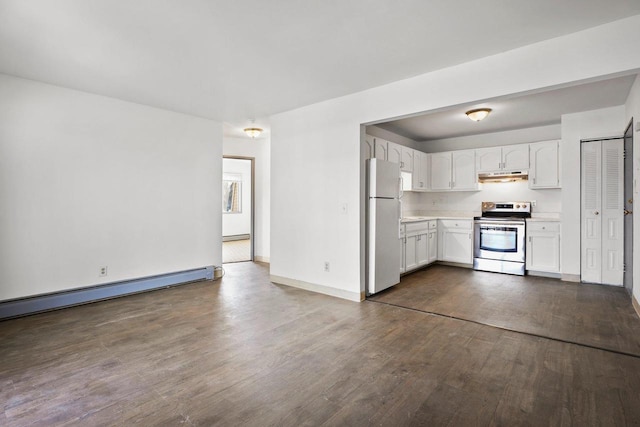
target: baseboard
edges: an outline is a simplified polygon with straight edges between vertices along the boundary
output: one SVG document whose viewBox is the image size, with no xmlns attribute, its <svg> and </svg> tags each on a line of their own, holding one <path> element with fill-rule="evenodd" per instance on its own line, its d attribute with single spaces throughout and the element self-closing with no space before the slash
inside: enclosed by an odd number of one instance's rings
<svg viewBox="0 0 640 427">
<path fill-rule="evenodd" d="M 541 271 L 527 270 L 527 275 L 532 276 L 543 277 L 548 278 L 561 279 L 562 274 L 558 273 L 544 272 Z"/>
<path fill-rule="evenodd" d="M 279 276 L 271 275 L 269 280 L 274 283 L 289 286 L 306 290 L 343 299 L 359 302 L 364 300 L 364 293 L 360 292 L 356 293 L 322 285 L 315 284 Z"/>
<path fill-rule="evenodd" d="M 257 256 L 258 255 L 254 256 L 254 261 L 258 262 L 267 263 L 267 264 L 270 263 L 270 259 L 269 257 Z"/>
<path fill-rule="evenodd" d="M 562 281 L 575 282 L 579 282 L 582 280 L 581 279 L 580 275 L 570 274 L 563 274 L 565 273 L 561 274 L 561 279 Z"/>
<path fill-rule="evenodd" d="M 457 267 L 473 269 L 473 264 L 460 263 L 444 261 L 437 261 L 437 264 L 441 265 Z"/>
<path fill-rule="evenodd" d="M 631 295 L 632 299 L 632 304 L 635 311 L 639 318 L 640 316 L 640 305 L 635 297 L 636 296 Z"/>
<path fill-rule="evenodd" d="M 214 266 L 208 266 L 202 268 L 112 283 L 35 296 L 24 298 L 4 301 L 0 302 L 0 319 L 7 319 L 68 307 L 94 302 L 147 291 L 196 281 L 213 279 Z"/>
<path fill-rule="evenodd" d="M 223 236 L 222 239 L 223 242 L 232 241 L 245 240 L 250 239 L 250 234 L 243 234 L 239 235 L 235 235 L 227 236 Z"/>
</svg>

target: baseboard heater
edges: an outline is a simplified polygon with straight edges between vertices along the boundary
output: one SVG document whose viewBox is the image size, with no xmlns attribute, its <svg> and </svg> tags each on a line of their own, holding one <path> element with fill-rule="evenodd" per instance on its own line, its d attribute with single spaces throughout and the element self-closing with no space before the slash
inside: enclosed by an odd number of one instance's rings
<svg viewBox="0 0 640 427">
<path fill-rule="evenodd" d="M 213 279 L 214 271 L 213 265 L 201 268 L 118 282 L 36 296 L 4 301 L 0 302 L 0 320 L 23 316 L 108 299 L 129 295 L 146 291 L 173 286 L 190 282 Z"/>
</svg>

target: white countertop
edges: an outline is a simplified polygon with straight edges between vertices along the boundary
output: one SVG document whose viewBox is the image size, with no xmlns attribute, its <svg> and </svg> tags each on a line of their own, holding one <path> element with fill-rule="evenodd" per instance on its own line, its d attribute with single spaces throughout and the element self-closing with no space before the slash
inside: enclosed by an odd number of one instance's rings
<svg viewBox="0 0 640 427">
<path fill-rule="evenodd" d="M 410 216 L 401 218 L 401 223 L 418 222 L 423 221 L 436 220 L 440 219 L 441 220 L 472 220 L 474 217 L 462 216 Z"/>
<path fill-rule="evenodd" d="M 431 220 L 435 220 L 439 219 L 438 217 L 418 216 L 406 216 L 408 217 L 403 217 L 401 220 L 402 223 L 415 222 L 426 221 Z"/>
</svg>

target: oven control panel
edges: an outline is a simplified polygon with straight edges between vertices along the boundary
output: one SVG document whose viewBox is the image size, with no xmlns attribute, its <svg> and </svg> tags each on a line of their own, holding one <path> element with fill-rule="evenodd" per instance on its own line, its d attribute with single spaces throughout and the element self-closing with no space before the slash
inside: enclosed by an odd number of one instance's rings
<svg viewBox="0 0 640 427">
<path fill-rule="evenodd" d="M 531 213 L 531 202 L 526 202 L 520 201 L 518 202 L 482 202 L 482 212 L 485 213 L 489 212 L 512 213 Z"/>
</svg>

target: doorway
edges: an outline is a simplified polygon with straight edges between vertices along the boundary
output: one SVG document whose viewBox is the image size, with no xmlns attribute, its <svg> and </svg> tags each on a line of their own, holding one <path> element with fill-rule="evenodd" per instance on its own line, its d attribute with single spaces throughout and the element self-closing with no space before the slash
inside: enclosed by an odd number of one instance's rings
<svg viewBox="0 0 640 427">
<path fill-rule="evenodd" d="M 632 207 L 633 199 L 633 117 L 624 134 L 624 227 L 625 231 L 624 236 L 624 270 L 623 283 L 626 290 L 631 296 L 633 285 L 633 211 Z"/>
<path fill-rule="evenodd" d="M 229 263 L 253 261 L 254 255 L 254 158 L 224 156 L 223 161 L 222 202 L 222 250 L 222 264 Z"/>
</svg>

